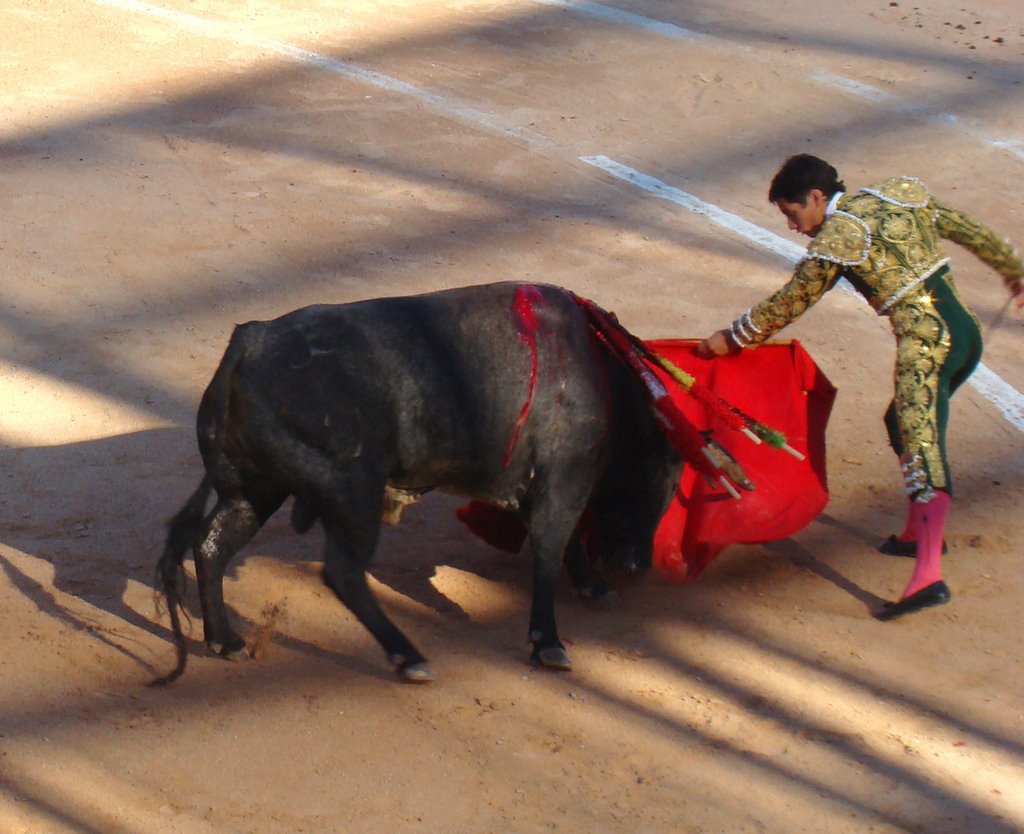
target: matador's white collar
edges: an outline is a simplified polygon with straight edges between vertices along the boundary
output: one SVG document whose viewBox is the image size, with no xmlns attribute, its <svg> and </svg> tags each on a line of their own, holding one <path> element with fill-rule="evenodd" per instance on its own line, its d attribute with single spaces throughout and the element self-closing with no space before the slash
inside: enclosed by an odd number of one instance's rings
<svg viewBox="0 0 1024 834">
<path fill-rule="evenodd" d="M 825 215 L 826 219 L 832 215 L 836 209 L 837 204 L 839 200 L 846 192 L 839 191 L 832 196 L 826 208 Z"/>
</svg>

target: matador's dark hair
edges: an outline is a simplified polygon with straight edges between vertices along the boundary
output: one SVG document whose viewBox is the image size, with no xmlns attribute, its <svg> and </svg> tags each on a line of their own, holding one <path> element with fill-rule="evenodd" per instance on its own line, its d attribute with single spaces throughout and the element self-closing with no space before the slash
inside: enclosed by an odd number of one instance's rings
<svg viewBox="0 0 1024 834">
<path fill-rule="evenodd" d="M 816 188 L 822 191 L 829 198 L 836 193 L 846 191 L 845 186 L 834 167 L 824 160 L 809 154 L 797 154 L 787 159 L 775 175 L 771 183 L 768 195 L 769 202 L 775 203 L 781 199 L 791 203 L 805 203 L 809 192 Z"/>
</svg>

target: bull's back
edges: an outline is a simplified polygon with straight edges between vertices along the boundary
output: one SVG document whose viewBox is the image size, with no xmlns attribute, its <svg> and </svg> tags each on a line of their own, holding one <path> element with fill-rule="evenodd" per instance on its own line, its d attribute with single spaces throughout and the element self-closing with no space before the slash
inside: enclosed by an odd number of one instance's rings
<svg viewBox="0 0 1024 834">
<path fill-rule="evenodd" d="M 574 442 L 597 449 L 605 428 L 609 403 L 603 357 L 595 347 L 585 316 L 567 291 L 545 285 L 500 283 L 418 295 L 303 308 L 272 321 L 247 325 L 247 347 L 234 369 L 232 395 L 263 432 L 279 437 L 289 433 L 341 460 L 358 454 L 385 456 L 390 480 L 410 487 L 461 486 L 468 491 L 489 480 L 520 480 L 537 459 L 560 453 L 551 445 L 572 435 Z"/>
</svg>

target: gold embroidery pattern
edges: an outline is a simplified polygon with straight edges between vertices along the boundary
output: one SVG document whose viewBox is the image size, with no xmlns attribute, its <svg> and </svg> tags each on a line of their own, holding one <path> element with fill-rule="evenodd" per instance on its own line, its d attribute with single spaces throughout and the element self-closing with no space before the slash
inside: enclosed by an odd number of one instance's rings
<svg viewBox="0 0 1024 834">
<path fill-rule="evenodd" d="M 1003 276 L 1005 283 L 1013 289 L 1024 277 L 1024 260 L 1009 242 L 967 215 L 933 198 L 933 204 L 936 210 L 936 227 L 941 236 L 951 240 L 971 251 L 974 255 Z"/>
<path fill-rule="evenodd" d="M 770 297 L 738 318 L 733 324 L 731 330 L 734 339 L 740 346 L 749 347 L 762 343 L 801 315 L 827 292 L 839 277 L 840 265 L 833 262 L 818 258 L 801 260 L 790 281 Z"/>
<path fill-rule="evenodd" d="M 912 182 L 907 178 L 896 178 L 875 189 L 862 191 L 839 200 L 839 208 L 861 217 L 871 232 L 869 252 L 865 261 L 851 268 L 872 294 L 869 299 L 879 309 L 886 310 L 890 300 L 905 293 L 906 289 L 920 282 L 947 261 L 938 230 L 934 222 L 934 211 L 925 199 L 925 205 L 906 205 L 895 202 L 887 194 L 897 189 L 894 184 Z M 912 193 L 900 194 L 903 198 L 922 197 L 917 188 L 923 188 L 918 181 Z M 886 197 L 875 192 L 885 189 Z"/>
<path fill-rule="evenodd" d="M 949 329 L 929 297 L 923 296 L 914 304 L 897 305 L 891 316 L 893 327 L 898 335 L 896 363 L 896 414 L 904 444 L 903 460 L 909 471 L 923 469 L 923 477 L 907 478 L 908 491 L 916 491 L 922 480 L 932 487 L 941 489 L 948 487 L 940 442 L 937 410 L 939 375 L 948 355 L 951 343 Z"/>
<path fill-rule="evenodd" d="M 842 265 L 853 265 L 861 263 L 867 257 L 871 240 L 871 235 L 867 224 L 855 215 L 842 211 L 835 211 L 825 222 L 820 231 L 811 242 L 804 258 L 819 258 Z"/>
<path fill-rule="evenodd" d="M 916 177 L 898 176 L 886 180 L 878 185 L 862 189 L 868 193 L 873 194 L 888 202 L 904 207 L 915 208 L 922 208 L 926 206 L 930 196 L 922 181 Z"/>
</svg>

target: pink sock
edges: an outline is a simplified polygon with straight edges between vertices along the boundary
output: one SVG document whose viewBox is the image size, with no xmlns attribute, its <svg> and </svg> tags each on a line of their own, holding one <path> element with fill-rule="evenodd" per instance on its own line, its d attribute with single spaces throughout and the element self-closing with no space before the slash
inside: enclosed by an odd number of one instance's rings
<svg viewBox="0 0 1024 834">
<path fill-rule="evenodd" d="M 897 540 L 904 542 L 917 541 L 917 527 L 913 509 L 915 501 L 909 499 L 908 504 L 905 528 L 903 532 L 898 535 Z"/>
<path fill-rule="evenodd" d="M 911 507 L 912 522 L 917 532 L 917 549 L 914 573 L 904 591 L 901 600 L 929 585 L 942 579 L 941 562 L 945 523 L 951 500 L 949 493 L 936 490 L 933 498 L 926 503 L 912 502 Z"/>
</svg>

